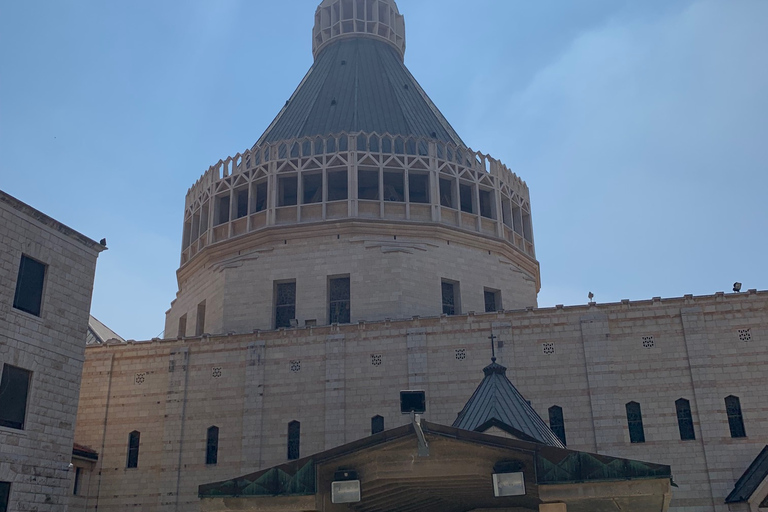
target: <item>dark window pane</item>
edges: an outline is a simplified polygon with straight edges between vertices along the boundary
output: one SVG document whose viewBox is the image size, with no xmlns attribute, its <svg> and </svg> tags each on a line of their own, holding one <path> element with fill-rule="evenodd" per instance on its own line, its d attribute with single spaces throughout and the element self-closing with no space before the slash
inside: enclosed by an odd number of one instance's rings
<svg viewBox="0 0 768 512">
<path fill-rule="evenodd" d="M 426 174 L 411 173 L 409 176 L 409 201 L 413 203 L 429 203 L 429 176 Z"/>
<path fill-rule="evenodd" d="M 279 193 L 278 202 L 278 206 L 294 206 L 297 204 L 298 184 L 298 180 L 297 176 L 279 178 L 278 183 L 279 187 L 278 188 Z"/>
<path fill-rule="evenodd" d="M 358 170 L 358 198 L 365 200 L 379 200 L 379 175 L 378 171 Z"/>
<path fill-rule="evenodd" d="M 563 415 L 562 408 L 558 406 L 553 406 L 549 408 L 549 415 L 550 429 L 554 432 L 564 445 L 566 445 L 566 438 L 564 424 L 564 420 Z"/>
<path fill-rule="evenodd" d="M 82 468 L 80 467 L 76 467 L 75 470 L 75 476 L 73 490 L 73 495 L 80 495 L 80 489 L 82 478 Z M 2 510 L 1 507 L 0 510 Z"/>
<path fill-rule="evenodd" d="M 8 508 L 8 504 L 10 495 L 10 490 L 11 484 L 8 482 L 0 482 L 0 512 L 7 512 Z"/>
<path fill-rule="evenodd" d="M 450 315 L 456 315 L 455 288 L 454 283 L 442 282 L 441 286 L 442 296 L 442 306 L 443 314 Z"/>
<path fill-rule="evenodd" d="M 237 192 L 237 217 L 238 219 L 246 216 L 248 212 L 248 190 L 244 189 Z"/>
<path fill-rule="evenodd" d="M 484 291 L 485 308 L 485 312 L 494 312 L 498 311 L 497 306 L 497 296 L 498 292 L 488 291 Z"/>
<path fill-rule="evenodd" d="M 377 415 L 371 418 L 371 434 L 375 434 L 384 431 L 384 419 L 381 415 Z"/>
<path fill-rule="evenodd" d="M 40 316 L 46 265 L 22 255 L 19 270 L 15 293 L 13 307 L 36 316 Z"/>
<path fill-rule="evenodd" d="M 315 174 L 307 174 L 303 175 L 303 204 L 308 204 L 322 202 L 323 198 L 322 181 L 322 174 L 317 173 Z"/>
<path fill-rule="evenodd" d="M 228 222 L 230 213 L 230 196 L 229 195 L 218 198 L 218 220 L 217 225 Z"/>
<path fill-rule="evenodd" d="M 288 460 L 300 459 L 300 422 L 296 421 L 293 421 L 288 424 L 288 435 L 287 456 Z"/>
<path fill-rule="evenodd" d="M 692 415 L 689 401 L 681 398 L 675 402 L 680 436 L 681 440 L 695 440 L 695 435 L 693 424 Z"/>
<path fill-rule="evenodd" d="M 262 211 L 266 209 L 267 201 L 267 181 L 256 184 L 256 199 L 254 205 L 254 213 Z"/>
<path fill-rule="evenodd" d="M 199 304 L 197 308 L 196 327 L 196 336 L 201 336 L 204 334 L 205 330 L 206 302 L 204 301 Z"/>
<path fill-rule="evenodd" d="M 739 398 L 734 396 L 725 397 L 725 402 L 728 420 L 731 436 L 733 438 L 739 438 L 746 437 L 745 428 Z"/>
<path fill-rule="evenodd" d="M 385 201 L 400 202 L 404 202 L 404 176 L 402 172 L 384 172 L 383 179 L 384 194 L 383 196 Z"/>
<path fill-rule="evenodd" d="M 474 213 L 472 195 L 473 197 L 473 187 L 469 185 L 460 184 L 459 188 L 460 196 L 460 203 L 461 211 L 469 213 Z"/>
<path fill-rule="evenodd" d="M 134 431 L 129 434 L 128 450 L 126 468 L 137 468 L 138 464 L 139 453 L 140 439 L 140 434 L 138 431 Z"/>
<path fill-rule="evenodd" d="M 644 431 L 641 412 L 640 404 L 634 402 L 626 403 L 626 411 L 631 443 L 641 443 L 645 442 Z"/>
<path fill-rule="evenodd" d="M 440 178 L 439 182 L 440 194 L 440 204 L 445 207 L 453 208 L 453 189 L 452 180 Z"/>
<path fill-rule="evenodd" d="M 206 465 L 213 465 L 217 464 L 218 453 L 219 427 L 213 426 L 207 429 L 206 457 Z"/>
<path fill-rule="evenodd" d="M 276 296 L 275 301 L 276 305 L 275 320 L 275 324 L 276 328 L 285 327 L 290 327 L 292 319 L 296 318 L 296 282 L 289 282 L 287 283 L 277 283 L 275 292 Z"/>
<path fill-rule="evenodd" d="M 493 218 L 492 207 L 492 195 L 490 191 L 480 189 L 482 190 L 479 191 L 480 211 L 481 216 L 488 218 Z"/>
<path fill-rule="evenodd" d="M 328 172 L 328 201 L 346 200 L 348 197 L 348 188 L 347 171 L 335 171 L 333 172 Z"/>
<path fill-rule="evenodd" d="M 350 323 L 350 311 L 351 307 L 350 294 L 350 277 L 336 278 L 330 280 L 329 285 L 329 303 L 330 307 L 329 316 L 329 323 Z"/>
<path fill-rule="evenodd" d="M 28 393 L 31 376 L 29 371 L 6 364 L 4 364 L 2 370 L 2 376 L 0 379 L 0 426 L 16 429 L 24 429 Z"/>
</svg>

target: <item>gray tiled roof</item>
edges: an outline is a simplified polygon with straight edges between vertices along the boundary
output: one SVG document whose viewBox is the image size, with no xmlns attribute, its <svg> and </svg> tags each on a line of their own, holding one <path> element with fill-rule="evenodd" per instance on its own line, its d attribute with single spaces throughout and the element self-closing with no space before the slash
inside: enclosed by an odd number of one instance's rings
<svg viewBox="0 0 768 512">
<path fill-rule="evenodd" d="M 737 482 L 734 488 L 726 499 L 726 503 L 732 503 L 745 502 L 749 500 L 760 485 L 768 476 L 768 445 L 764 448 Z"/>
<path fill-rule="evenodd" d="M 407 69 L 394 48 L 385 42 L 365 37 L 355 37 L 337 41 L 323 50 L 289 101 L 260 138 L 256 145 L 307 136 L 325 136 L 342 132 L 375 132 L 383 134 L 423 136 L 465 146 L 460 138 Z"/>
<path fill-rule="evenodd" d="M 116 340 L 123 343 L 125 340 L 100 321 L 91 315 L 89 319 L 88 329 L 86 335 L 86 344 L 89 345 L 102 344 L 110 340 Z"/>
<path fill-rule="evenodd" d="M 496 426 L 523 440 L 531 441 L 561 448 L 565 447 L 558 437 L 534 410 L 506 376 L 506 368 L 494 361 L 483 369 L 485 376 L 454 422 L 452 426 L 466 430 L 482 432 L 491 427 Z"/>
</svg>

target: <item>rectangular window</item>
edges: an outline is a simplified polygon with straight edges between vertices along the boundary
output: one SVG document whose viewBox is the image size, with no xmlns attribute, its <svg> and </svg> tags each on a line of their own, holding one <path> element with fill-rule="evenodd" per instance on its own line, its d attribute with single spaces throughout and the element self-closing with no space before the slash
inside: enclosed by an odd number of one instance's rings
<svg viewBox="0 0 768 512">
<path fill-rule="evenodd" d="M 469 213 L 474 213 L 473 202 L 473 185 L 459 184 L 460 200 L 460 205 L 461 211 Z"/>
<path fill-rule="evenodd" d="M 236 192 L 236 218 L 238 219 L 246 216 L 248 211 L 248 202 L 249 198 L 248 189 L 244 188 Z"/>
<path fill-rule="evenodd" d="M 196 325 L 195 336 L 202 336 L 205 331 L 206 301 L 204 301 L 197 305 L 197 312 Z"/>
<path fill-rule="evenodd" d="M 350 311 L 351 307 L 350 294 L 350 277 L 329 278 L 329 323 L 336 323 L 345 324 L 350 323 Z"/>
<path fill-rule="evenodd" d="M 448 315 L 455 315 L 460 313 L 458 298 L 458 283 L 444 280 L 441 282 L 442 304 L 442 313 Z"/>
<path fill-rule="evenodd" d="M 493 213 L 493 196 L 491 191 L 480 189 L 479 194 L 480 208 L 480 212 L 481 216 L 488 218 L 494 218 Z"/>
<path fill-rule="evenodd" d="M 21 257 L 14 299 L 13 307 L 20 310 L 36 316 L 40 316 L 44 284 L 46 269 L 46 265 L 24 255 Z"/>
<path fill-rule="evenodd" d="M 643 424 L 640 404 L 636 402 L 631 402 L 626 404 L 626 410 L 628 426 L 630 437 L 630 443 L 644 443 L 645 441 Z"/>
<path fill-rule="evenodd" d="M 228 195 L 217 197 L 217 214 L 216 225 L 225 223 L 229 221 L 230 213 L 230 196 Z"/>
<path fill-rule="evenodd" d="M 31 380 L 31 372 L 8 364 L 4 364 L 2 370 L 2 376 L 0 379 L 0 426 L 15 429 L 23 430 L 25 426 L 25 421 L 28 399 L 29 388 Z"/>
<path fill-rule="evenodd" d="M 185 314 L 186 315 L 182 315 L 179 319 L 178 331 L 177 336 L 178 337 L 182 338 L 186 336 L 187 324 L 187 315 Z"/>
<path fill-rule="evenodd" d="M 385 171 L 383 176 L 384 196 L 383 195 L 385 201 L 399 202 L 404 202 L 404 179 L 403 172 L 399 171 L 394 172 L 390 171 L 390 172 Z"/>
<path fill-rule="evenodd" d="M 267 195 L 268 188 L 267 181 L 264 181 L 255 185 L 255 195 L 254 208 L 253 212 L 256 213 L 265 210 L 267 206 Z"/>
<path fill-rule="evenodd" d="M 440 198 L 440 202 L 441 206 L 450 208 L 454 208 L 453 187 L 453 180 L 439 178 Z"/>
<path fill-rule="evenodd" d="M 381 415 L 377 415 L 371 418 L 371 435 L 384 431 L 384 419 Z"/>
<path fill-rule="evenodd" d="M 358 171 L 358 198 L 362 200 L 379 200 L 379 175 L 378 171 L 372 170 L 361 170 Z"/>
<path fill-rule="evenodd" d="M 496 290 L 485 289 L 484 292 L 485 312 L 494 312 L 502 310 L 501 303 L 501 295 L 500 291 Z"/>
<path fill-rule="evenodd" d="M 551 429 L 564 445 L 566 445 L 566 437 L 565 433 L 563 411 L 560 406 L 555 405 L 549 408 L 549 420 Z"/>
<path fill-rule="evenodd" d="M 329 171 L 327 177 L 328 175 L 328 201 L 348 200 L 348 180 L 346 171 Z"/>
<path fill-rule="evenodd" d="M 681 398 L 675 402 L 680 436 L 681 440 L 695 440 L 695 435 L 690 404 L 688 400 Z"/>
<path fill-rule="evenodd" d="M 206 452 L 206 465 L 216 465 L 218 458 L 219 432 L 219 428 L 215 426 L 210 426 L 207 431 Z"/>
<path fill-rule="evenodd" d="M 296 319 L 296 281 L 291 282 L 275 283 L 275 328 L 287 327 L 291 327 L 291 320 Z"/>
<path fill-rule="evenodd" d="M 288 427 L 287 460 L 295 460 L 300 458 L 300 422 L 296 421 L 291 421 L 288 425 Z"/>
<path fill-rule="evenodd" d="M 297 176 L 279 177 L 278 184 L 278 206 L 294 206 L 297 204 L 298 188 L 297 190 L 298 180 Z"/>
<path fill-rule="evenodd" d="M 0 482 L 0 512 L 8 512 L 8 506 L 10 494 L 11 484 L 8 482 Z"/>
<path fill-rule="evenodd" d="M 311 174 L 305 174 L 302 176 L 303 182 L 303 204 L 319 203 L 323 201 L 322 179 L 323 177 L 321 173 L 315 173 Z"/>
<path fill-rule="evenodd" d="M 129 434 L 128 450 L 127 455 L 126 468 L 137 468 L 138 466 L 139 451 L 140 445 L 140 432 L 134 431 Z"/>
<path fill-rule="evenodd" d="M 83 471 L 81 467 L 75 467 L 75 474 L 73 491 L 73 495 L 77 496 L 80 495 L 80 491 L 82 476 Z"/>
<path fill-rule="evenodd" d="M 725 402 L 730 432 L 732 438 L 742 438 L 746 437 L 745 427 L 739 398 L 735 396 L 730 396 L 725 398 Z"/>
<path fill-rule="evenodd" d="M 413 203 L 429 203 L 429 174 L 409 173 L 409 201 Z"/>
</svg>

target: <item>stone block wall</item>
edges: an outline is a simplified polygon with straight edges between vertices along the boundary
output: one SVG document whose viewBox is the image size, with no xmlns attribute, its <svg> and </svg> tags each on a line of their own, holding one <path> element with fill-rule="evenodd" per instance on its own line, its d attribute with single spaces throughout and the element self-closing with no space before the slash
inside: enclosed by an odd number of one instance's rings
<svg viewBox="0 0 768 512">
<path fill-rule="evenodd" d="M 676 487 L 671 509 L 725 512 L 724 499 L 738 478 L 768 442 L 768 388 L 761 384 L 768 380 L 768 292 L 745 293 L 595 305 L 420 318 L 187 339 L 110 345 L 88 348 L 77 433 L 78 439 L 96 445 L 103 440 L 98 510 L 197 510 L 197 485 L 228 479 L 287 461 L 287 423 L 301 422 L 301 457 L 370 435 L 372 416 L 383 415 L 386 429 L 402 425 L 409 419 L 399 414 L 399 390 L 424 389 L 427 393 L 427 421 L 450 425 L 483 377 L 482 368 L 490 362 L 490 334 L 498 336 L 497 361 L 508 367 L 507 375 L 546 422 L 550 406 L 562 406 L 569 448 L 672 465 Z M 748 437 L 731 439 L 723 398 L 730 395 L 739 396 Z M 690 400 L 696 440 L 680 441 L 675 405 L 677 398 Z M 631 400 L 641 404 L 645 443 L 630 443 L 625 406 Z M 218 465 L 205 466 L 206 429 L 214 424 L 220 428 Z M 125 470 L 128 433 L 141 430 L 141 452 L 138 469 Z M 143 385 L 135 382 L 136 372 L 148 375 Z M 750 338 L 744 342 L 743 330 L 749 328 Z"/>
<path fill-rule="evenodd" d="M 11 482 L 10 510 L 67 511 L 74 476 L 69 466 L 72 457 L 73 439 L 95 267 L 98 254 L 102 249 L 99 245 L 5 193 L 0 192 L 0 239 L 3 249 L 0 256 L 0 374 L 5 363 L 31 372 L 24 429 L 0 427 L 0 481 Z M 22 254 L 46 265 L 40 317 L 12 307 Z"/>
</svg>

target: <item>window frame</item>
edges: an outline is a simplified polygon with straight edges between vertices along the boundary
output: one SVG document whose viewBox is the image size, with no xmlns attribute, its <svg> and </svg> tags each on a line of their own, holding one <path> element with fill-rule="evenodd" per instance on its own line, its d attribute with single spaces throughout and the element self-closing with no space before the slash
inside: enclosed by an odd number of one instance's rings
<svg viewBox="0 0 768 512">
<path fill-rule="evenodd" d="M 562 407 L 553 404 L 548 410 L 550 428 L 565 446 L 567 445 L 563 411 Z"/>
<path fill-rule="evenodd" d="M 725 398 L 726 413 L 728 421 L 731 438 L 738 439 L 747 437 L 743 415 L 739 397 L 732 395 Z"/>
<path fill-rule="evenodd" d="M 374 435 L 385 430 L 384 417 L 380 415 L 376 415 L 371 418 L 371 435 Z"/>
<path fill-rule="evenodd" d="M 301 425 L 300 421 L 294 420 L 288 423 L 287 450 L 287 460 L 296 460 L 300 458 Z"/>
<path fill-rule="evenodd" d="M 349 275 L 328 276 L 328 324 L 347 324 L 351 323 L 351 280 Z M 334 281 L 343 281 L 347 281 L 347 299 L 333 299 L 333 287 Z M 342 307 L 345 302 L 346 304 L 346 319 L 343 315 L 344 311 L 339 311 L 337 307 L 335 312 L 333 306 L 338 305 Z"/>
<path fill-rule="evenodd" d="M 47 282 L 49 265 L 37 259 L 22 253 L 20 258 L 12 306 L 17 310 L 36 317 L 42 317 L 43 306 Z M 29 262 L 42 268 L 42 275 L 40 278 L 39 291 L 36 285 L 36 279 L 32 281 L 32 284 L 27 284 L 32 279 L 38 277 L 25 274 L 26 262 Z M 29 304 L 22 303 L 22 294 L 29 293 L 28 286 L 35 285 L 34 295 L 31 300 L 36 303 L 31 308 Z"/>
<path fill-rule="evenodd" d="M 206 459 L 205 464 L 208 466 L 217 465 L 218 461 L 219 437 L 220 428 L 214 425 L 208 428 L 206 432 Z"/>
<path fill-rule="evenodd" d="M 10 499 L 12 488 L 12 482 L 0 481 L 0 512 L 8 512 L 8 506 Z"/>
<path fill-rule="evenodd" d="M 140 432 L 136 430 L 129 432 L 126 460 L 126 469 L 134 469 L 138 468 L 139 457 L 140 453 Z"/>
<path fill-rule="evenodd" d="M 0 418 L 0 427 L 10 429 L 23 431 L 27 425 L 27 418 L 29 411 L 30 400 L 33 377 L 33 372 L 24 368 L 18 367 L 4 362 L 0 368 L 1 372 L 0 379 L 0 400 L 2 400 L 3 393 L 8 391 L 10 385 L 8 381 L 13 377 L 13 372 L 20 372 L 16 377 L 22 372 L 26 375 L 26 384 L 22 417 L 20 422 L 12 420 L 8 418 Z M 8 407 L 0 407 L 0 411 L 8 411 Z"/>
<path fill-rule="evenodd" d="M 687 399 L 681 398 L 675 401 L 675 405 L 679 431 L 680 435 L 680 440 L 685 441 L 696 439 L 690 403 Z"/>
<path fill-rule="evenodd" d="M 486 313 L 496 312 L 503 311 L 503 307 L 501 301 L 501 291 L 496 289 L 484 288 L 484 309 Z M 489 294 L 493 296 L 494 308 L 489 310 L 488 305 L 488 296 Z"/>
<path fill-rule="evenodd" d="M 285 280 L 274 281 L 273 288 L 273 321 L 275 329 L 292 327 L 291 326 L 290 320 L 296 319 L 297 289 L 297 284 L 295 279 L 291 279 Z M 291 306 L 289 303 L 282 304 L 278 301 L 280 300 L 279 293 L 280 287 L 289 284 L 293 284 L 293 302 Z M 279 318 L 278 314 L 281 310 L 281 308 L 289 308 L 293 307 L 293 315 L 291 318 L 287 318 L 287 324 L 284 322 L 279 322 Z"/>
<path fill-rule="evenodd" d="M 625 406 L 627 417 L 627 423 L 631 444 L 645 443 L 644 425 L 643 424 L 641 407 L 639 403 L 634 401 L 630 401 Z"/>
<path fill-rule="evenodd" d="M 458 281 L 442 278 L 441 281 L 441 298 L 442 314 L 449 316 L 461 315 L 460 286 Z M 445 286 L 452 286 L 453 304 L 451 305 L 446 303 Z M 450 312 L 445 311 L 447 307 L 452 307 L 454 311 Z"/>
</svg>

